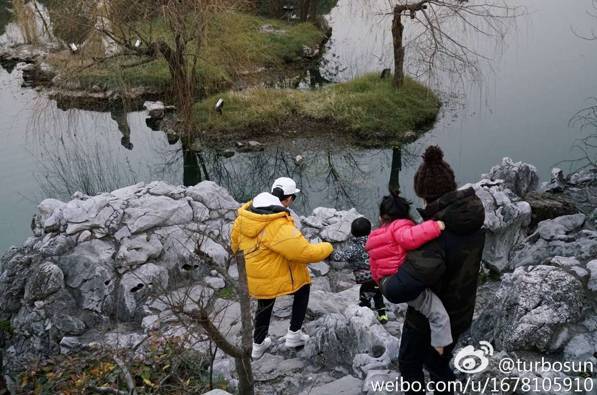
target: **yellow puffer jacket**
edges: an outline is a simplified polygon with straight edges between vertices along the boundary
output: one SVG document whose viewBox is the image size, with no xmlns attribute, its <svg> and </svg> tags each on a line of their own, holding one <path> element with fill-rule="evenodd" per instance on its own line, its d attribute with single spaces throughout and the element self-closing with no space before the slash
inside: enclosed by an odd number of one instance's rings
<svg viewBox="0 0 597 395">
<path fill-rule="evenodd" d="M 293 293 L 306 284 L 310 284 L 311 280 L 307 264 L 321 261 L 330 255 L 333 250 L 331 243 L 322 243 L 312 244 L 308 242 L 297 228 L 289 213 L 285 211 L 269 214 L 258 214 L 248 210 L 253 202 L 248 202 L 238 210 L 238 216 L 234 223 L 231 233 L 231 247 L 234 254 L 240 250 L 244 252 L 248 282 L 249 293 L 251 297 L 258 299 L 270 299 L 279 296 Z"/>
</svg>

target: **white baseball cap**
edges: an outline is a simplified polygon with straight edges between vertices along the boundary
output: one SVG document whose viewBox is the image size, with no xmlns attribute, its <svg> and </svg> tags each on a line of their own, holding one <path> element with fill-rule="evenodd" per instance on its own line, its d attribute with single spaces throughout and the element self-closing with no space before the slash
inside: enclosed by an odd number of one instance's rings
<svg viewBox="0 0 597 395">
<path fill-rule="evenodd" d="M 275 188 L 279 188 L 283 190 L 284 195 L 289 195 L 296 194 L 300 192 L 300 189 L 296 188 L 296 183 L 293 179 L 286 177 L 281 177 L 277 179 L 273 182 L 272 189 L 272 193 Z"/>
</svg>

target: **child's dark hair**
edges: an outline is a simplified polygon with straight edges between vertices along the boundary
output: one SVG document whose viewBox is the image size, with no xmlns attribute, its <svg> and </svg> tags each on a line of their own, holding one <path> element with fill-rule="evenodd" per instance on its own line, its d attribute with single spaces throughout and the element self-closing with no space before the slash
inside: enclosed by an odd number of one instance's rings
<svg viewBox="0 0 597 395">
<path fill-rule="evenodd" d="M 352 222 L 351 227 L 351 234 L 356 237 L 368 236 L 371 231 L 371 222 L 367 218 L 363 217 L 359 217 Z"/>
<path fill-rule="evenodd" d="M 282 201 L 286 200 L 287 198 L 292 197 L 294 200 L 296 197 L 297 196 L 293 194 L 289 195 L 285 195 L 282 189 L 282 188 L 277 187 L 272 190 L 271 194 L 277 197 Z"/>
<path fill-rule="evenodd" d="M 383 224 L 390 223 L 397 219 L 411 219 L 410 212 L 411 202 L 402 197 L 396 192 L 390 192 L 390 195 L 384 196 L 381 202 L 380 207 L 380 217 Z"/>
</svg>

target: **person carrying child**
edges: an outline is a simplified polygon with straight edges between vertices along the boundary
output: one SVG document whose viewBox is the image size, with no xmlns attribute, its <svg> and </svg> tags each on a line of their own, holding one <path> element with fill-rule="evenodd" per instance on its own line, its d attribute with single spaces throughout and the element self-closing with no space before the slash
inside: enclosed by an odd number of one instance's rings
<svg viewBox="0 0 597 395">
<path fill-rule="evenodd" d="M 370 308 L 376 312 L 380 323 L 384 324 L 388 322 L 385 305 L 382 294 L 376 282 L 372 279 L 369 264 L 369 258 L 365 248 L 368 236 L 371 232 L 371 223 L 366 217 L 359 217 L 352 222 L 351 227 L 351 231 L 352 237 L 344 248 L 334 251 L 330 257 L 331 261 L 346 262 L 353 271 L 356 283 L 360 284 L 359 295 L 359 306 Z M 371 303 L 372 298 L 375 308 L 373 309 Z"/>
<path fill-rule="evenodd" d="M 442 221 L 429 220 L 417 225 L 410 217 L 410 202 L 395 193 L 384 197 L 380 205 L 380 227 L 371 233 L 365 247 L 369 257 L 372 279 L 379 284 L 382 292 L 391 301 L 397 303 L 407 302 L 412 307 L 427 317 L 431 330 L 431 344 L 441 356 L 445 347 L 453 342 L 450 325 L 450 318 L 440 299 L 413 276 L 406 271 L 400 270 L 402 265 L 405 261 L 409 251 L 414 250 L 440 236 L 445 227 Z"/>
</svg>

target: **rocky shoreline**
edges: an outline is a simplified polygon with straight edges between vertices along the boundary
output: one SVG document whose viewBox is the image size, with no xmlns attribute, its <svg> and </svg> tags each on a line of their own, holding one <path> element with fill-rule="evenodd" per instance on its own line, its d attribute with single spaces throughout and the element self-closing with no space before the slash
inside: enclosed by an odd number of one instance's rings
<svg viewBox="0 0 597 395">
<path fill-rule="evenodd" d="M 147 184 L 138 184 L 93 197 L 76 193 L 68 203 L 50 199 L 42 201 L 32 224 L 33 235 L 20 246 L 7 250 L 0 260 L 0 319 L 10 323 L 11 335 L 4 334 L 4 370 L 11 381 L 33 360 L 61 353 L 83 352 L 94 347 L 134 348 L 143 354 L 143 340 L 156 331 L 166 337 L 180 336 L 186 332 L 167 302 L 181 295 L 210 295 L 219 309 L 218 324 L 232 341 L 239 338 L 239 303 L 222 295 L 238 275 L 235 265 L 229 266 L 228 235 L 238 204 L 226 190 L 209 181 L 191 187 L 173 186 L 158 181 Z M 597 169 L 591 168 L 566 176 L 556 168 L 551 181 L 540 186 L 535 167 L 506 159 L 473 185 L 486 208 L 487 241 L 483 264 L 489 274 L 480 286 L 475 320 L 470 334 L 461 340 L 459 347 L 483 340 L 493 343 L 496 351 L 482 377 L 503 377 L 496 365 L 500 357 L 509 356 L 531 361 L 541 359 L 597 362 Z M 312 338 L 302 351 L 286 350 L 282 344 L 292 303 L 288 297 L 277 300 L 270 332 L 275 344 L 268 354 L 253 363 L 257 388 L 262 393 L 372 393 L 371 380 L 395 380 L 399 375 L 396 364 L 404 307 L 392 305 L 389 324 L 381 326 L 371 311 L 357 306 L 358 289 L 343 262 L 323 262 L 310 266 L 314 281 L 305 329 Z M 309 217 L 301 217 L 303 233 L 311 240 L 327 240 L 337 245 L 348 240 L 351 221 L 360 215 L 354 210 L 340 211 L 330 208 L 317 208 Z M 235 383 L 232 359 L 219 351 L 214 362 L 214 372 L 226 379 L 233 391 Z M 541 377 L 566 376 L 561 372 L 532 373 L 513 370 L 509 377 Z M 193 346 L 201 352 L 207 345 L 199 341 Z M 586 376 L 597 384 L 595 373 Z"/>
</svg>

